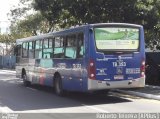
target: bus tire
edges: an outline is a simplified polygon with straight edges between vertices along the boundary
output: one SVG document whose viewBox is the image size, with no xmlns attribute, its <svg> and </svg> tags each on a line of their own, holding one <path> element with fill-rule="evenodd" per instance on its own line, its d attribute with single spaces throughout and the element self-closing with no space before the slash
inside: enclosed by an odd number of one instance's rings
<svg viewBox="0 0 160 119">
<path fill-rule="evenodd" d="M 54 81 L 54 87 L 56 95 L 61 96 L 63 96 L 64 92 L 63 93 L 62 82 L 61 77 L 58 75 L 56 75 Z"/>
<path fill-rule="evenodd" d="M 30 81 L 27 81 L 27 77 L 25 73 L 23 75 L 22 73 L 23 84 L 25 87 L 29 87 L 31 85 Z"/>
</svg>

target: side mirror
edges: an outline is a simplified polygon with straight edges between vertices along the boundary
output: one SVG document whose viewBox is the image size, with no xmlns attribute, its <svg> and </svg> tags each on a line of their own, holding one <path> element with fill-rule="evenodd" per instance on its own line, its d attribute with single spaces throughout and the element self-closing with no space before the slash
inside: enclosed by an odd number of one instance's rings
<svg viewBox="0 0 160 119">
<path fill-rule="evenodd" d="M 92 32 L 93 32 L 93 28 L 90 28 L 89 31 Z"/>
</svg>

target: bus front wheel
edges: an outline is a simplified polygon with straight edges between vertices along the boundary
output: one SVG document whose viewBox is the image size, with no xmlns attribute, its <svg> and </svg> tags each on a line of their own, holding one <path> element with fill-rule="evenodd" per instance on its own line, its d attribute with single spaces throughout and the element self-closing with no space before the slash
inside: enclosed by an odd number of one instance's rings
<svg viewBox="0 0 160 119">
<path fill-rule="evenodd" d="M 27 87 L 28 87 L 32 84 L 28 81 L 27 82 L 27 78 L 26 74 L 23 74 L 22 77 L 24 86 Z"/>
<path fill-rule="evenodd" d="M 63 94 L 62 82 L 61 77 L 57 75 L 55 78 L 54 83 L 55 92 L 58 96 L 62 96 Z"/>
</svg>

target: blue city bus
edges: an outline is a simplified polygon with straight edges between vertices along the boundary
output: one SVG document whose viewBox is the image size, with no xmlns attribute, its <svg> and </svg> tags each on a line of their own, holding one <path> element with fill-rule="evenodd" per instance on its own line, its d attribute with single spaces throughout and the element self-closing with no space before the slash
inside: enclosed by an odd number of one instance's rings
<svg viewBox="0 0 160 119">
<path fill-rule="evenodd" d="M 24 86 L 29 86 L 32 84 L 37 84 L 54 87 L 56 95 L 62 95 L 64 91 L 72 91 L 87 92 L 102 91 L 111 89 L 124 88 L 137 88 L 145 86 L 145 51 L 144 34 L 143 27 L 139 25 L 123 23 L 101 23 L 97 24 L 90 24 L 76 27 L 65 30 L 32 37 L 24 38 L 16 40 L 16 76 L 23 79 Z"/>
</svg>

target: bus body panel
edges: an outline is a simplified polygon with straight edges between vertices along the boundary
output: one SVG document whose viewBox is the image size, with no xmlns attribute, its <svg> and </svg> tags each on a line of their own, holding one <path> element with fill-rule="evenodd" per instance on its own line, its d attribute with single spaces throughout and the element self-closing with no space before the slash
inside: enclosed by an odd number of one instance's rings
<svg viewBox="0 0 160 119">
<path fill-rule="evenodd" d="M 42 39 L 40 36 L 31 38 L 24 39 L 24 41 L 24 42 L 31 41 L 48 38 L 50 37 L 61 36 L 69 34 L 73 34 L 79 32 L 83 32 L 84 36 L 84 54 L 83 58 L 70 59 L 64 58 L 52 58 L 48 59 L 42 58 L 37 59 L 23 58 L 21 56 L 19 64 L 17 62 L 16 71 L 17 77 L 21 78 L 22 74 L 22 69 L 25 69 L 28 80 L 33 84 L 37 84 L 49 86 L 54 87 L 54 77 L 57 72 L 61 77 L 63 88 L 64 90 L 86 92 L 92 90 L 99 90 L 117 88 L 125 88 L 144 87 L 145 83 L 145 77 L 141 77 L 141 73 L 140 70 L 142 62 L 145 60 L 144 45 L 144 41 L 143 28 L 139 26 L 140 30 L 140 44 L 139 51 L 127 53 L 123 53 L 117 54 L 115 53 L 111 54 L 111 53 L 107 54 L 102 52 L 97 51 L 95 43 L 93 28 L 98 25 L 87 25 L 79 28 L 74 28 L 70 30 L 55 33 L 51 33 L 47 36 L 42 36 Z M 90 64 L 89 64 L 92 59 L 95 64 L 96 69 L 95 73 L 96 75 L 94 80 L 89 78 L 89 71 L 88 69 Z M 22 40 L 17 41 L 17 44 L 22 44 L 23 42 Z M 107 24 L 100 24 L 100 26 L 107 25 Z M 124 26 L 127 24 L 120 24 L 118 24 Z M 111 26 L 116 24 L 109 24 Z M 128 24 L 127 26 L 133 26 Z M 120 64 L 117 66 L 118 62 Z"/>
<path fill-rule="evenodd" d="M 129 88 L 144 87 L 145 85 L 145 76 L 142 77 L 141 74 L 141 70 L 142 62 L 146 61 L 145 60 L 145 54 L 144 49 L 145 49 L 143 28 L 139 26 L 138 27 L 140 30 L 140 44 L 139 51 L 134 51 L 125 53 L 121 52 L 119 53 L 118 51 L 114 53 L 115 52 L 106 54 L 108 53 L 99 52 L 96 50 L 96 46 L 93 31 L 91 32 L 90 33 L 90 58 L 88 58 L 94 61 L 96 69 L 95 74 L 95 79 L 88 79 L 88 90 L 99 90 L 117 88 Z M 133 25 L 128 25 L 129 27 L 133 27 Z M 93 29 L 92 27 L 89 29 Z"/>
<path fill-rule="evenodd" d="M 52 59 L 51 61 L 48 59 L 37 59 L 37 67 L 35 67 L 34 71 L 34 75 L 31 75 L 35 78 L 32 81 L 32 83 L 37 84 L 45 85 L 49 86 L 53 86 L 54 84 L 53 79 L 54 81 L 54 75 L 55 73 L 59 73 L 61 77 L 63 85 L 63 88 L 66 90 L 74 90 L 79 91 L 83 89 L 83 76 L 85 73 L 84 69 L 85 70 L 84 66 L 83 59 L 62 59 L 64 60 L 56 59 Z M 48 65 L 50 65 L 50 69 L 48 66 Z M 47 66 L 47 69 L 46 67 Z"/>
<path fill-rule="evenodd" d="M 27 80 L 31 82 L 33 84 L 37 84 L 49 86 L 53 87 L 54 85 L 54 75 L 55 73 L 59 73 L 60 74 L 64 90 L 73 91 L 87 91 L 88 89 L 88 85 L 87 87 L 88 82 L 87 77 L 86 63 L 85 63 L 87 58 L 88 52 L 84 52 L 85 53 L 83 58 L 77 59 L 58 58 L 48 59 L 43 59 L 45 58 L 39 59 L 27 59 L 27 60 L 21 57 L 19 62 L 16 67 L 17 71 L 17 77 L 21 78 L 22 70 L 23 69 L 25 69 L 27 77 Z M 83 32 L 84 34 L 84 45 L 85 51 L 89 50 L 88 49 L 88 27 L 83 27 L 81 28 L 75 28 L 78 30 L 73 30 L 62 33 L 57 33 L 52 35 L 55 36 L 60 36 L 64 34 L 73 34 L 79 32 Z M 49 37 L 51 36 L 50 34 Z"/>
</svg>

